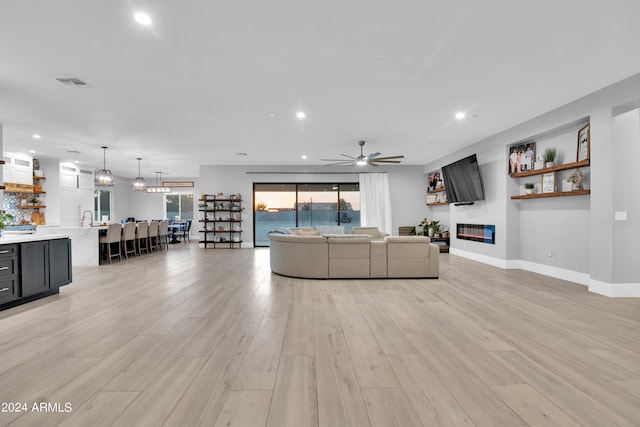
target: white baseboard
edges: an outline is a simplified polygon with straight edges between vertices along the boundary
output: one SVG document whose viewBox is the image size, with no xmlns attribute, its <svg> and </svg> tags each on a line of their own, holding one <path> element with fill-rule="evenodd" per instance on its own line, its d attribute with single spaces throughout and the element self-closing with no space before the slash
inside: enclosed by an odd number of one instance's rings
<svg viewBox="0 0 640 427">
<path fill-rule="evenodd" d="M 610 297 L 640 297 L 640 283 L 629 283 L 619 284 L 621 283 L 612 284 L 590 279 L 588 283 L 589 292 L 591 292 Z"/>
<path fill-rule="evenodd" d="M 450 248 L 450 253 L 454 255 L 460 256 L 465 258 L 480 262 L 500 268 L 507 269 L 507 260 L 497 258 L 479 254 L 472 252 L 462 250 L 455 248 Z"/>
<path fill-rule="evenodd" d="M 611 284 L 591 279 L 589 274 L 522 260 L 504 260 L 454 248 L 451 248 L 449 253 L 500 268 L 507 269 L 520 269 L 580 284 L 588 287 L 589 292 L 611 297 L 640 297 L 640 283 Z"/>
</svg>

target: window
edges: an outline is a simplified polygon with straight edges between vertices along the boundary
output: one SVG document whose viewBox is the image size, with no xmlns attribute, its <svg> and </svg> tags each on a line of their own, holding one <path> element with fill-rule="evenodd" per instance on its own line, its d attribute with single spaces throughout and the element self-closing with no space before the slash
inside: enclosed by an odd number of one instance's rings
<svg viewBox="0 0 640 427">
<path fill-rule="evenodd" d="M 279 228 L 320 226 L 331 225 L 340 225 L 347 229 L 360 226 L 359 183 L 267 183 L 261 184 L 255 183 L 254 188 L 254 246 L 269 246 L 269 240 L 267 236 L 269 231 Z"/>
<path fill-rule="evenodd" d="M 165 218 L 170 220 L 179 219 L 193 219 L 193 194 L 169 194 L 165 196 Z"/>
<path fill-rule="evenodd" d="M 111 208 L 112 204 L 111 201 L 111 190 L 96 190 L 94 197 L 94 203 L 95 221 L 102 221 L 102 218 L 106 217 L 108 221 L 112 219 Z"/>
</svg>

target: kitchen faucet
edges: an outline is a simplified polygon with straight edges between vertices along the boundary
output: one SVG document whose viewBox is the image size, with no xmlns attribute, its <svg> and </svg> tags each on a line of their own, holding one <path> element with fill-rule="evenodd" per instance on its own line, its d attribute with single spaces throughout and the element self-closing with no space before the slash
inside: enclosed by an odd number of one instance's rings
<svg viewBox="0 0 640 427">
<path fill-rule="evenodd" d="M 89 220 L 90 218 L 89 226 L 92 226 L 93 224 L 93 212 L 90 210 L 85 210 L 82 214 L 81 222 L 81 226 L 84 226 L 84 222 L 87 212 L 89 215 Z"/>
</svg>

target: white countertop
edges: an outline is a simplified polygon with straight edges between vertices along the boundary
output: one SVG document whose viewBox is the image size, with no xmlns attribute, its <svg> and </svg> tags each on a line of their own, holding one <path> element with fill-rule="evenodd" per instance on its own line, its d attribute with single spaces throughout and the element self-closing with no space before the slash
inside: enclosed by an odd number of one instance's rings
<svg viewBox="0 0 640 427">
<path fill-rule="evenodd" d="M 18 234 L 20 233 L 13 234 L 5 231 L 0 239 L 0 245 L 4 244 L 8 244 L 21 243 L 35 241 L 50 240 L 64 238 L 69 238 L 69 236 L 65 234 L 52 234 L 48 235 L 26 234 Z"/>
</svg>

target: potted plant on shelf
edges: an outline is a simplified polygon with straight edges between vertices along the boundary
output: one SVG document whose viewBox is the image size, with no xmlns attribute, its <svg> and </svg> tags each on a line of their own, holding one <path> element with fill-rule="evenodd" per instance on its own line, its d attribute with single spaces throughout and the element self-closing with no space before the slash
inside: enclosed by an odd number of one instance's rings
<svg viewBox="0 0 640 427">
<path fill-rule="evenodd" d="M 524 184 L 525 190 L 525 194 L 528 195 L 532 195 L 534 192 L 535 183 L 528 182 Z"/>
<path fill-rule="evenodd" d="M 583 174 L 580 169 L 576 169 L 566 180 L 568 182 L 572 183 L 572 190 L 574 191 L 579 190 L 583 190 L 584 189 L 583 182 Z"/>
<path fill-rule="evenodd" d="M 1 236 L 4 230 L 6 225 L 13 222 L 14 217 L 10 214 L 3 210 L 4 211 L 0 211 L 0 236 Z"/>
<path fill-rule="evenodd" d="M 36 196 L 32 196 L 29 200 L 29 203 L 34 206 L 38 205 L 40 201 Z"/>
<path fill-rule="evenodd" d="M 555 166 L 555 161 L 557 152 L 556 148 L 549 147 L 551 148 L 547 148 L 544 152 L 543 159 L 545 161 L 545 165 L 547 168 Z"/>
<path fill-rule="evenodd" d="M 417 227 L 419 229 L 417 232 L 418 235 L 432 237 L 436 234 L 436 228 L 438 233 L 440 233 L 440 220 L 429 220 L 425 217 Z"/>
</svg>

